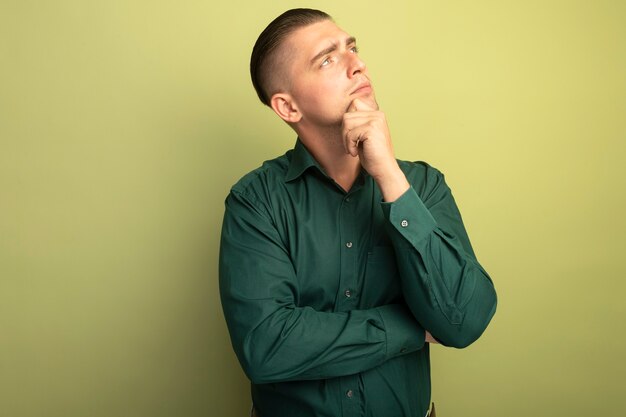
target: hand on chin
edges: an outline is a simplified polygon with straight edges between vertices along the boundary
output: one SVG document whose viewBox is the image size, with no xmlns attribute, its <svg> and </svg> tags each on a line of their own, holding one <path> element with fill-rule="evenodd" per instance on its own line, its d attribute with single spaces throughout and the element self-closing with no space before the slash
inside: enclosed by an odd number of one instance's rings
<svg viewBox="0 0 626 417">
<path fill-rule="evenodd" d="M 378 111 L 379 107 L 373 92 L 366 95 L 358 95 L 352 96 L 352 99 L 346 108 L 346 112 L 353 111 L 355 107 L 353 106 L 354 100 L 358 99 L 369 111 Z"/>
</svg>

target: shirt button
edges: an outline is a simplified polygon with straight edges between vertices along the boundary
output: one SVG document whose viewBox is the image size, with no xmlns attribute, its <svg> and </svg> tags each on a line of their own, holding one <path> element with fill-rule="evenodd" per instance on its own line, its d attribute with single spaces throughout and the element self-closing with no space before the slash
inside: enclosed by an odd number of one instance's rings
<svg viewBox="0 0 626 417">
<path fill-rule="evenodd" d="M 401 226 L 404 228 L 406 228 L 408 225 L 409 224 L 407 220 L 402 220 L 401 222 Z"/>
<path fill-rule="evenodd" d="M 351 200 L 351 198 L 350 197 L 346 197 L 345 200 L 346 202 L 350 202 Z"/>
<path fill-rule="evenodd" d="M 346 396 L 351 399 L 353 396 L 353 391 L 351 390 L 349 390 L 346 392 Z"/>
<path fill-rule="evenodd" d="M 347 242 L 346 245 L 347 248 L 352 248 L 353 244 L 352 242 Z"/>
<path fill-rule="evenodd" d="M 348 298 L 352 297 L 350 296 L 352 295 L 350 290 L 346 290 L 345 292 L 345 296 Z"/>
</svg>

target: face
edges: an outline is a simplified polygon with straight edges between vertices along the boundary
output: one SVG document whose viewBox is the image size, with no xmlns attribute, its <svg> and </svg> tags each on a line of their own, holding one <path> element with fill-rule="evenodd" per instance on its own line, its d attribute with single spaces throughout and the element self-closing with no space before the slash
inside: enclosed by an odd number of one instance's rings
<svg viewBox="0 0 626 417">
<path fill-rule="evenodd" d="M 286 43 L 290 65 L 287 71 L 289 78 L 289 93 L 301 115 L 303 122 L 323 126 L 333 126 L 340 125 L 344 114 L 354 99 L 359 98 L 369 102 L 373 107 L 378 108 L 365 64 L 359 57 L 355 39 L 343 31 L 332 21 L 326 20 L 299 29 L 290 36 Z"/>
</svg>

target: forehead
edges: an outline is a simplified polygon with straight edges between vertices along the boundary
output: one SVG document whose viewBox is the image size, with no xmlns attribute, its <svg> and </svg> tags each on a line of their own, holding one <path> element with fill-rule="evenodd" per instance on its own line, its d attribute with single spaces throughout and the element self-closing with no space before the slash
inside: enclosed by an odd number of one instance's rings
<svg viewBox="0 0 626 417">
<path fill-rule="evenodd" d="M 310 59 L 321 50 L 336 43 L 342 43 L 351 36 L 330 20 L 324 20 L 298 29 L 290 35 L 287 42 L 289 47 L 294 55 L 306 59 Z"/>
</svg>

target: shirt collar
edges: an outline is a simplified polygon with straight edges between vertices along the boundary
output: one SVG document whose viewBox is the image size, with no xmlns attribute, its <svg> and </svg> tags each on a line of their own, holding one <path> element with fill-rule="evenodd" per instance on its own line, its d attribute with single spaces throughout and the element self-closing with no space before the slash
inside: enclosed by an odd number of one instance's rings
<svg viewBox="0 0 626 417">
<path fill-rule="evenodd" d="M 287 183 L 298 178 L 310 167 L 316 167 L 320 172 L 324 172 L 318 163 L 306 148 L 299 138 L 298 138 L 295 146 L 293 150 L 292 156 L 285 179 Z"/>
<path fill-rule="evenodd" d="M 285 177 L 285 181 L 288 182 L 292 181 L 302 176 L 307 169 L 313 167 L 317 168 L 322 175 L 334 183 L 334 181 L 326 174 L 324 170 L 310 153 L 299 138 L 298 138 L 295 146 L 293 150 L 291 160 Z M 368 172 L 361 168 L 361 172 L 355 183 L 356 188 L 360 188 L 364 184 L 366 179 L 370 176 Z"/>
</svg>

